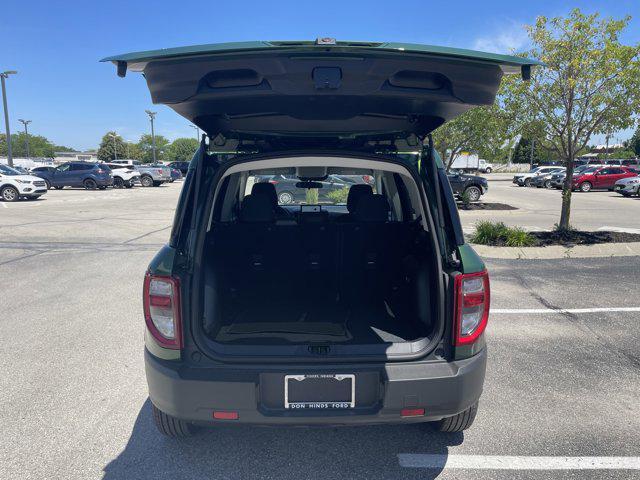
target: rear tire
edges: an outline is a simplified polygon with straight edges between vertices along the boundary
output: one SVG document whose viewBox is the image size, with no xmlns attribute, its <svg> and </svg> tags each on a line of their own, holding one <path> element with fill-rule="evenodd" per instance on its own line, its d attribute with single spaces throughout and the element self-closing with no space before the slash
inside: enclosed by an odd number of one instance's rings
<svg viewBox="0 0 640 480">
<path fill-rule="evenodd" d="M 47 190 L 50 190 L 52 188 L 50 182 L 47 180 L 45 180 L 45 185 Z"/>
<path fill-rule="evenodd" d="M 58 190 L 60 190 L 64 188 L 64 186 L 55 186 L 54 188 Z"/>
<path fill-rule="evenodd" d="M 164 435 L 173 438 L 182 438 L 191 436 L 194 432 L 194 428 L 193 425 L 184 421 L 171 416 L 163 412 L 153 405 L 152 404 L 153 417 L 154 423 L 159 432 Z"/>
<path fill-rule="evenodd" d="M 83 185 L 85 189 L 90 190 L 95 190 L 97 187 L 97 182 L 94 180 L 90 178 L 84 180 Z"/>
<path fill-rule="evenodd" d="M 278 194 L 278 200 L 279 204 L 287 205 L 288 204 L 292 204 L 294 201 L 294 195 L 287 191 L 285 191 Z"/>
<path fill-rule="evenodd" d="M 478 401 L 476 403 L 464 411 L 456 415 L 442 419 L 437 424 L 437 429 L 442 432 L 452 433 L 453 432 L 461 432 L 471 427 L 475 419 L 478 408 Z"/>
<path fill-rule="evenodd" d="M 141 185 L 144 187 L 152 187 L 154 184 L 154 182 L 151 176 L 147 175 L 143 175 L 141 178 Z"/>
<path fill-rule="evenodd" d="M 471 186 L 466 188 L 464 192 L 468 197 L 470 202 L 477 202 L 480 198 L 482 194 L 481 189 L 475 186 Z"/>
</svg>

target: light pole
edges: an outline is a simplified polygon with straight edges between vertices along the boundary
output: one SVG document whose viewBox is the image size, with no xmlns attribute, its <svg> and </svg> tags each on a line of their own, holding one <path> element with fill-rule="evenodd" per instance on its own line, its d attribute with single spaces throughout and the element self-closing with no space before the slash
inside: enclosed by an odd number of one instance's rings
<svg viewBox="0 0 640 480">
<path fill-rule="evenodd" d="M 114 155 L 114 160 L 117 160 L 117 146 L 116 142 L 117 134 L 113 133 L 110 133 L 109 136 L 110 137 L 113 139 Z"/>
<path fill-rule="evenodd" d="M 151 126 L 152 144 L 153 162 L 155 165 L 156 161 L 156 147 L 155 142 L 154 123 L 154 119 L 157 112 L 153 112 L 149 110 L 145 110 L 145 111 L 148 115 L 150 119 Z"/>
<path fill-rule="evenodd" d="M 25 133 L 26 158 L 30 158 L 29 147 L 28 126 L 28 124 L 32 122 L 31 120 L 18 119 L 20 120 L 18 121 L 24 125 Z"/>
<path fill-rule="evenodd" d="M 9 122 L 9 118 L 7 102 L 5 80 L 9 75 L 18 73 L 16 71 L 5 71 L 0 73 L 0 80 L 2 91 L 3 103 L 5 122 L 6 137 L 7 147 L 7 152 L 8 166 L 13 167 L 13 159 L 12 155 L 11 142 Z"/>
<path fill-rule="evenodd" d="M 199 142 L 200 140 L 199 127 L 195 125 L 190 125 L 190 127 L 194 128 L 196 131 L 196 138 Z"/>
</svg>

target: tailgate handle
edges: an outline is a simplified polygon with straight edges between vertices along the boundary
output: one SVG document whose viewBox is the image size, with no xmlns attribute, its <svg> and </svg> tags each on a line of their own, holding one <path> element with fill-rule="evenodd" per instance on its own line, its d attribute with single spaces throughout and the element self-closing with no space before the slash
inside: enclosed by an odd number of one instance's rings
<svg viewBox="0 0 640 480">
<path fill-rule="evenodd" d="M 342 72 L 340 67 L 316 67 L 313 71 L 313 77 L 316 89 L 338 89 L 341 85 Z"/>
</svg>

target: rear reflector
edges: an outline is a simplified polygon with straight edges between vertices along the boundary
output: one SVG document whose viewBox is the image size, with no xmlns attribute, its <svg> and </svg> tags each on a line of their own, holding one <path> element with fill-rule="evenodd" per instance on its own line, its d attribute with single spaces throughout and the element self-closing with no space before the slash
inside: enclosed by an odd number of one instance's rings
<svg viewBox="0 0 640 480">
<path fill-rule="evenodd" d="M 214 419 L 223 420 L 236 420 L 240 417 L 239 416 L 238 412 L 220 411 L 214 411 L 213 413 L 213 417 Z"/>
<path fill-rule="evenodd" d="M 402 409 L 401 412 L 401 416 L 404 417 L 413 417 L 424 416 L 425 414 L 425 409 L 423 408 L 416 408 L 412 409 Z"/>
</svg>

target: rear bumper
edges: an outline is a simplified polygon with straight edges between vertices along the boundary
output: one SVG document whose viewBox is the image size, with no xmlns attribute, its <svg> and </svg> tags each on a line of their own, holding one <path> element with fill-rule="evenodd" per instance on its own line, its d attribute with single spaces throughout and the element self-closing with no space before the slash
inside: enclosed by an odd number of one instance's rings
<svg viewBox="0 0 640 480">
<path fill-rule="evenodd" d="M 461 361 L 432 363 L 426 362 L 321 366 L 302 366 L 226 365 L 209 368 L 187 367 L 178 362 L 160 360 L 145 349 L 145 365 L 150 398 L 154 405 L 164 412 L 177 418 L 192 422 L 205 424 L 222 423 L 323 425 L 401 423 L 433 421 L 462 412 L 475 403 L 481 395 L 485 376 L 487 354 L 485 349 L 473 357 Z M 356 373 L 356 388 L 361 377 L 366 390 L 361 396 L 367 398 L 367 405 L 359 405 L 356 389 L 356 408 L 349 410 L 294 411 L 283 409 L 284 387 L 284 375 L 299 373 L 348 373 Z M 238 420 L 213 420 L 213 411 L 238 411 Z M 399 412 L 404 408 L 425 408 L 425 416 L 402 418 Z"/>
</svg>

